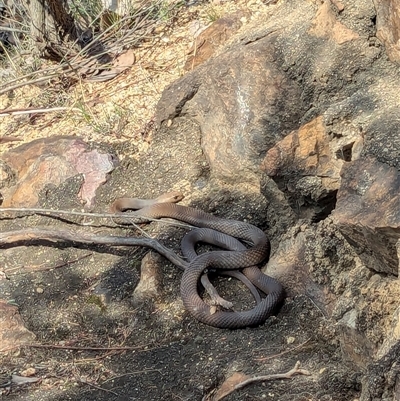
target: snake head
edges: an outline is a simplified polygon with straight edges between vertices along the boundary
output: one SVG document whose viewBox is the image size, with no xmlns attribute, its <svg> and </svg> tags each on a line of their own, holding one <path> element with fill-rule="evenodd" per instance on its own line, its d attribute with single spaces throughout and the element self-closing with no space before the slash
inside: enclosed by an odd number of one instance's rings
<svg viewBox="0 0 400 401">
<path fill-rule="evenodd" d="M 156 203 L 177 203 L 184 199 L 184 195 L 181 193 L 177 191 L 172 191 L 163 194 L 156 198 Z"/>
</svg>

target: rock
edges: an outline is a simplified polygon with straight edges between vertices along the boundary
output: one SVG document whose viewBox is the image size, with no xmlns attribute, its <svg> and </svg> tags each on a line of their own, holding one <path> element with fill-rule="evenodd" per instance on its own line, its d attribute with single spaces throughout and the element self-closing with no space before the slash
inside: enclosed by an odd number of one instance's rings
<svg viewBox="0 0 400 401">
<path fill-rule="evenodd" d="M 145 300 L 155 300 L 159 295 L 161 281 L 159 267 L 162 262 L 162 257 L 158 254 L 152 252 L 148 252 L 142 260 L 141 267 L 141 275 L 140 280 L 137 286 L 134 291 L 133 296 L 135 302 L 139 302 Z"/>
<path fill-rule="evenodd" d="M 303 196 L 308 196 L 317 202 L 328 194 L 338 189 L 340 184 L 340 171 L 346 157 L 346 152 L 358 138 L 352 135 L 346 138 L 330 138 L 322 117 L 318 117 L 287 136 L 268 151 L 261 165 L 261 169 L 276 180 L 280 177 L 290 177 L 290 182 L 286 182 L 294 192 L 299 192 Z M 316 184 L 310 186 L 306 183 L 312 178 Z"/>
<path fill-rule="evenodd" d="M 308 32 L 309 34 L 324 38 L 328 38 L 338 43 L 338 44 L 342 44 L 348 41 L 354 40 L 359 38 L 359 35 L 338 21 L 333 10 L 331 0 L 326 0 L 321 4 L 317 13 Z"/>
<path fill-rule="evenodd" d="M 362 380 L 362 389 L 360 401 L 369 401 L 377 399 L 385 399 L 398 400 L 400 395 L 399 390 L 399 374 L 398 357 L 400 350 L 399 321 L 399 309 L 397 308 L 392 315 L 392 321 L 385 334 L 385 339 L 379 349 L 375 354 L 375 358 L 368 366 L 366 372 Z M 398 299 L 398 293 L 396 293 Z"/>
<path fill-rule="evenodd" d="M 338 136 L 331 135 L 329 128 L 325 125 L 323 116 L 319 116 L 288 135 L 282 140 L 276 143 L 266 154 L 260 168 L 277 183 L 280 188 L 285 188 L 288 194 L 295 204 L 293 206 L 307 209 L 311 204 L 314 209 L 311 215 L 314 221 L 324 218 L 334 208 L 336 200 L 336 192 L 341 184 L 340 171 L 345 162 L 359 158 L 363 144 L 363 138 L 359 132 L 350 131 L 348 132 L 342 131 L 342 135 Z"/>
<path fill-rule="evenodd" d="M 256 182 L 260 179 L 253 179 L 253 175 L 258 175 L 258 166 L 261 154 L 273 144 L 272 136 L 265 133 L 284 131 L 287 126 L 294 127 L 294 122 L 298 120 L 302 105 L 300 97 L 301 93 L 297 84 L 287 79 L 274 62 L 274 43 L 277 35 L 271 35 L 252 43 L 222 54 L 205 67 L 201 66 L 174 83 L 165 91 L 157 107 L 157 121 L 158 127 L 164 121 L 173 118 L 182 113 L 192 116 L 201 125 L 203 150 L 214 176 L 233 182 Z M 278 108 L 287 110 L 281 121 L 276 114 Z M 289 107 L 288 102 L 297 104 L 297 107 Z M 261 92 L 256 88 L 260 87 L 266 88 Z M 265 69 L 259 69 L 260 64 Z M 240 164 L 242 169 L 236 168 Z M 252 84 L 257 80 L 257 85 Z"/>
<path fill-rule="evenodd" d="M 333 215 L 336 223 L 343 234 L 357 251 L 367 267 L 374 271 L 392 274 L 397 276 L 399 272 L 399 260 L 397 250 L 400 235 L 399 231 L 400 227 L 400 177 L 397 169 L 377 161 L 371 157 L 344 164 L 341 174 L 342 180 L 337 197 L 337 203 Z"/>
<path fill-rule="evenodd" d="M 306 263 L 304 253 L 306 252 L 309 236 L 297 228 L 289 230 L 281 240 L 278 247 L 272 256 L 263 272 L 273 277 L 285 284 L 286 296 L 293 297 L 301 294 L 305 294 L 317 304 L 321 307 L 323 311 L 326 315 L 330 315 L 332 311 L 332 294 L 328 294 L 324 289 L 323 285 L 316 283 L 311 275 L 312 267 L 309 263 Z"/>
<path fill-rule="evenodd" d="M 24 324 L 16 306 L 10 305 L 4 300 L 0 300 L 0 352 L 6 352 L 9 350 L 14 349 L 21 345 L 28 344 L 35 340 L 35 335 L 25 328 Z"/>
<path fill-rule="evenodd" d="M 376 36 L 383 42 L 388 56 L 391 61 L 399 63 L 400 61 L 400 50 L 398 44 L 398 40 L 400 33 L 400 20 L 398 15 L 398 11 L 400 6 L 400 0 L 374 0 L 374 4 L 376 9 L 376 21 L 377 27 Z"/>
<path fill-rule="evenodd" d="M 1 159 L 6 166 L 2 166 L 3 174 L 7 173 L 8 186 L 2 189 L 3 200 L 2 207 L 32 207 L 37 205 L 40 193 L 47 186 L 57 186 L 74 176 L 82 175 L 83 179 L 78 195 L 87 208 L 92 208 L 97 188 L 105 182 L 107 175 L 114 167 L 114 161 L 112 156 L 94 149 L 90 150 L 88 145 L 78 138 L 72 137 L 53 137 L 44 139 L 39 139 L 15 148 L 2 155 Z"/>
<path fill-rule="evenodd" d="M 224 16 L 211 24 L 211 25 L 200 33 L 195 39 L 192 47 L 189 51 L 189 55 L 184 67 L 186 71 L 192 70 L 197 66 L 209 59 L 231 36 L 237 32 L 242 25 L 241 21 L 247 14 L 241 11 Z"/>
<path fill-rule="evenodd" d="M 366 338 L 365 334 L 360 330 L 358 322 L 359 316 L 358 312 L 354 309 L 349 310 L 351 311 L 346 312 L 343 316 L 337 323 L 337 329 L 341 344 L 343 348 L 343 356 L 347 363 L 355 365 L 364 370 L 373 360 L 372 356 L 374 353 L 374 344 Z"/>
<path fill-rule="evenodd" d="M 335 5 L 336 9 L 340 12 L 342 12 L 345 8 L 342 2 L 338 0 L 332 0 L 332 4 Z"/>
<path fill-rule="evenodd" d="M 364 70 L 379 53 L 379 49 L 370 45 L 358 32 L 363 30 L 357 10 L 349 10 L 349 26 L 355 26 L 357 30 L 344 27 L 337 19 L 328 0 L 318 10 L 305 1 L 294 10 L 286 1 L 278 4 L 271 15 L 261 24 L 257 20 L 240 30 L 240 34 L 215 56 L 167 87 L 158 103 L 156 115 L 157 128 L 180 115 L 198 123 L 202 134 L 202 148 L 209 164 L 212 176 L 225 182 L 245 182 L 258 187 L 260 180 L 259 165 L 273 146 L 291 132 L 319 117 L 330 107 L 346 99 L 366 86 L 360 83 L 354 86 L 354 77 L 359 70 Z M 331 138 L 332 126 L 326 129 L 327 140 Z M 310 30 L 313 36 L 304 34 Z M 358 133 L 352 132 L 346 139 Z M 341 147 L 337 139 L 337 151 Z"/>
</svg>

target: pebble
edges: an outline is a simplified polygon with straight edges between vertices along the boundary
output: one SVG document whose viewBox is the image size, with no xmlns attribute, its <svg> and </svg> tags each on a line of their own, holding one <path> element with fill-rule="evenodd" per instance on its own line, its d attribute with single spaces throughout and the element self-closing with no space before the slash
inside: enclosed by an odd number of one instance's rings
<svg viewBox="0 0 400 401">
<path fill-rule="evenodd" d="M 204 341 L 203 337 L 199 336 L 196 336 L 194 340 L 195 344 L 200 344 Z"/>
<path fill-rule="evenodd" d="M 287 340 L 287 344 L 293 344 L 295 341 L 296 340 L 295 337 L 289 336 L 288 338 L 287 336 L 286 342 Z"/>
</svg>

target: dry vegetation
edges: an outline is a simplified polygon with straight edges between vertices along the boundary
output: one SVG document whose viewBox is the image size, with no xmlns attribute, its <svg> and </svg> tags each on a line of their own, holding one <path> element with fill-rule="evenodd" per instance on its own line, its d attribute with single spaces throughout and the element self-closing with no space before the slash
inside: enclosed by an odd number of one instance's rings
<svg viewBox="0 0 400 401">
<path fill-rule="evenodd" d="M 183 67 L 186 60 L 188 51 L 199 32 L 221 16 L 239 9 L 249 9 L 255 16 L 267 6 L 262 1 L 231 1 L 191 2 L 156 0 L 150 4 L 157 4 L 157 16 L 151 15 L 152 21 L 151 35 L 139 38 L 133 46 L 128 43 L 120 48 L 133 47 L 135 62 L 133 66 L 113 79 L 105 82 L 90 82 L 77 76 L 61 74 L 57 64 L 39 59 L 26 52 L 28 38 L 2 56 L 3 71 L 0 77 L 0 89 L 21 83 L 20 77 L 26 76 L 24 82 L 34 81 L 54 72 L 54 77 L 46 81 L 22 86 L 4 93 L 0 97 L 0 111 L 33 108 L 39 109 L 60 108 L 43 114 L 20 114 L 8 116 L 0 115 L 0 153 L 9 148 L 34 139 L 56 135 L 75 135 L 89 141 L 115 143 L 128 140 L 133 142 L 141 152 L 145 152 L 150 141 L 148 134 L 151 130 L 155 107 L 165 87 L 184 74 Z M 116 34 L 113 39 L 122 45 L 122 39 Z M 146 7 L 150 7 L 147 0 Z"/>
</svg>

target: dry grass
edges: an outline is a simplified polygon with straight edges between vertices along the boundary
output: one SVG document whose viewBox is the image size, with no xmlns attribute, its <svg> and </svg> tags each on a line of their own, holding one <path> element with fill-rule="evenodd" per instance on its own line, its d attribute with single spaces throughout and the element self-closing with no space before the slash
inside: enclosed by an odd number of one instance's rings
<svg viewBox="0 0 400 401">
<path fill-rule="evenodd" d="M 257 0 L 252 2 L 232 1 L 206 3 L 179 8 L 177 16 L 173 21 L 168 19 L 155 30 L 151 37 L 139 44 L 135 51 L 136 62 L 128 71 L 121 74 L 111 81 L 99 83 L 85 82 L 81 80 L 71 86 L 61 80 L 55 79 L 44 85 L 30 85 L 21 87 L 0 96 L 0 109 L 21 109 L 31 107 L 67 107 L 66 111 L 31 116 L 27 115 L 0 117 L 0 128 L 3 137 L 11 136 L 19 138 L 21 142 L 0 143 L 0 152 L 35 139 L 56 135 L 77 135 L 88 141 L 115 143 L 129 140 L 137 146 L 140 152 L 146 152 L 150 140 L 142 135 L 149 127 L 154 116 L 155 107 L 165 87 L 184 74 L 183 67 L 198 27 L 206 27 L 220 16 L 244 8 L 250 9 L 255 14 L 264 6 L 261 1 Z M 9 66 L 21 74 L 38 68 L 39 61 L 15 55 Z M 53 67 L 41 60 L 41 68 Z M 27 64 L 21 68 L 24 59 Z"/>
</svg>

